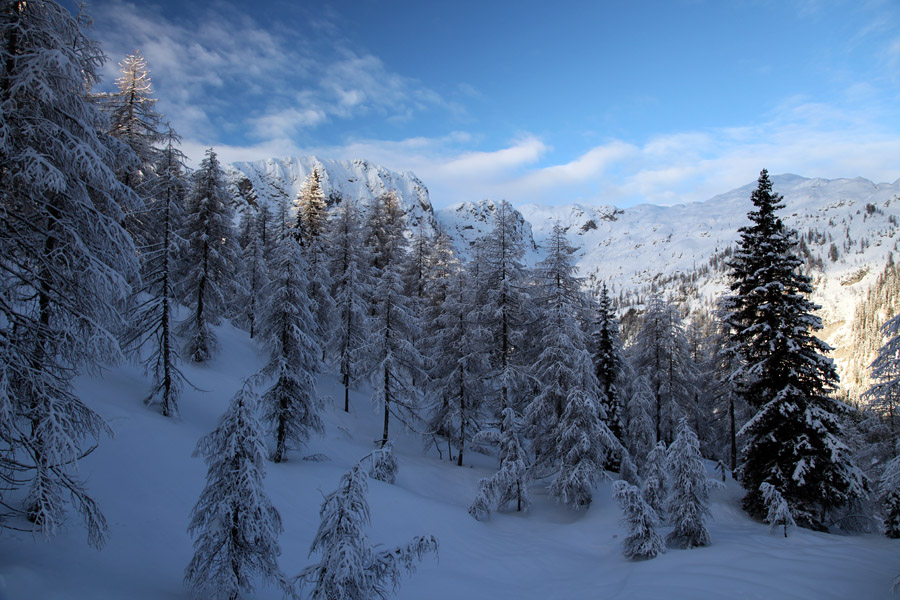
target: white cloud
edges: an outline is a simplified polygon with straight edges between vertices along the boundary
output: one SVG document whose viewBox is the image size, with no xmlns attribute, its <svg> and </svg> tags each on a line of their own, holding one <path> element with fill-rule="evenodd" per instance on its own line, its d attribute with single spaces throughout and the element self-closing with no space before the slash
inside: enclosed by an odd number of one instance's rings
<svg viewBox="0 0 900 600">
<path fill-rule="evenodd" d="M 459 107 L 444 101 L 441 96 L 418 81 L 390 71 L 379 58 L 367 53 L 351 50 L 325 17 L 310 25 L 310 31 L 298 32 L 283 26 L 266 30 L 236 6 L 220 2 L 198 8 L 203 14 L 194 20 L 185 19 L 175 22 L 151 3 L 139 4 L 114 0 L 94 7 L 95 33 L 107 54 L 115 59 L 105 66 L 105 79 L 109 87 L 118 75 L 116 62 L 138 48 L 147 60 L 160 102 L 159 107 L 173 122 L 173 126 L 186 137 L 213 138 L 227 130 L 261 141 L 297 134 L 336 119 L 350 119 L 373 112 L 389 119 L 408 119 L 416 113 L 436 108 L 445 111 L 459 111 Z M 314 31 L 327 37 L 327 44 L 308 37 Z M 200 107 L 206 118 L 199 116 L 195 107 Z"/>
</svg>

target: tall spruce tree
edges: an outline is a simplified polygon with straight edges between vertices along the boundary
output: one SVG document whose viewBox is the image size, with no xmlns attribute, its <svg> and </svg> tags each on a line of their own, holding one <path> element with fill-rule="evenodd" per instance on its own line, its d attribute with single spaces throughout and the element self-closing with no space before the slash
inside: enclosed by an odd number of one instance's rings
<svg viewBox="0 0 900 600">
<path fill-rule="evenodd" d="M 0 221 L 0 468 L 0 502 L 11 511 L 24 513 L 38 532 L 50 537 L 61 528 L 69 504 L 82 515 L 91 545 L 103 545 L 107 523 L 78 476 L 78 462 L 110 428 L 77 396 L 72 381 L 79 369 L 95 370 L 102 361 L 117 359 L 120 350 L 113 334 L 123 326 L 118 308 L 130 290 L 126 282 L 136 277 L 135 247 L 121 226 L 125 214 L 140 204 L 132 190 L 118 181 L 113 168 L 131 151 L 105 133 L 108 123 L 85 95 L 95 82 L 104 59 L 98 45 L 84 34 L 80 22 L 56 2 L 37 0 L 5 2 L 0 12 Z M 18 504 L 25 489 L 24 507 Z"/>
<path fill-rule="evenodd" d="M 600 404 L 605 422 L 614 435 L 623 440 L 624 404 L 620 390 L 620 379 L 626 364 L 618 324 L 605 282 L 599 292 L 592 336 L 592 352 L 596 375 L 600 391 Z"/>
<path fill-rule="evenodd" d="M 264 377 L 274 379 L 273 385 L 263 394 L 264 416 L 275 436 L 276 446 L 271 458 L 275 463 L 283 461 L 289 446 L 296 448 L 307 442 L 312 433 L 321 433 L 324 427 L 319 414 L 323 405 L 317 394 L 315 375 L 318 369 L 320 349 L 316 337 L 314 318 L 309 306 L 310 301 L 306 291 L 308 287 L 305 270 L 306 262 L 300 243 L 293 236 L 285 236 L 276 248 L 273 258 L 272 279 L 261 295 L 266 299 L 260 315 L 261 340 L 270 351 L 269 361 L 261 372 Z"/>
<path fill-rule="evenodd" d="M 823 530 L 827 512 L 863 496 L 867 487 L 862 475 L 850 460 L 839 418 L 849 407 L 831 397 L 839 380 L 832 361 L 824 356 L 831 348 L 812 334 L 822 327 L 820 319 L 812 313 L 819 308 L 806 298 L 812 290 L 809 277 L 799 272 L 803 261 L 796 255 L 796 233 L 785 226 L 775 212 L 784 207 L 782 196 L 774 193 L 767 171 L 763 170 L 751 198 L 755 208 L 747 214 L 752 224 L 738 229 L 741 235 L 735 255 L 729 264 L 732 294 L 722 299 L 733 346 L 744 362 L 740 369 L 742 395 L 757 412 L 741 430 L 746 439 L 737 475 L 747 492 L 742 504 L 755 518 L 764 519 L 767 512 L 759 484 L 768 483 L 780 491 L 799 525 Z"/>
<path fill-rule="evenodd" d="M 218 324 L 225 315 L 229 300 L 233 297 L 235 277 L 240 265 L 240 251 L 234 230 L 231 200 L 224 184 L 224 175 L 215 152 L 210 148 L 193 177 L 192 186 L 187 198 L 181 235 L 186 242 L 182 259 L 179 295 L 190 310 L 188 318 L 180 325 L 180 333 L 189 337 L 186 348 L 190 361 L 204 362 L 210 359 L 218 346 L 212 326 Z"/>
</svg>

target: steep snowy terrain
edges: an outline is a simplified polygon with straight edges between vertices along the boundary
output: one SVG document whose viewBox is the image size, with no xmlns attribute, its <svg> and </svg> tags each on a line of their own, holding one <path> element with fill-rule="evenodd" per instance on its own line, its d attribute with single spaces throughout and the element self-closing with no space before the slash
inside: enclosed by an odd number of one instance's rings
<svg viewBox="0 0 900 600">
<path fill-rule="evenodd" d="M 712 493 L 711 546 L 690 550 L 671 550 L 652 561 L 630 562 L 621 555 L 621 512 L 611 498 L 610 483 L 598 484 L 592 506 L 576 513 L 551 501 L 541 483 L 531 488 L 534 504 L 529 514 L 499 513 L 486 522 L 477 522 L 466 512 L 481 478 L 495 472 L 497 459 L 473 454 L 473 465 L 463 467 L 422 450 L 421 437 L 409 434 L 396 440 L 399 474 L 395 485 L 370 480 L 368 499 L 371 509 L 370 540 L 392 547 L 420 534 L 434 534 L 441 544 L 438 560 L 427 556 L 413 576 L 405 578 L 396 598 L 445 600 L 514 598 L 518 600 L 659 599 L 777 598 L 784 600 L 890 600 L 892 579 L 900 569 L 900 541 L 874 535 L 848 536 L 796 530 L 787 538 L 748 518 L 739 508 L 740 489 L 733 481 Z M 112 367 L 101 377 L 80 377 L 77 392 L 112 425 L 116 439 L 103 439 L 98 449 L 80 463 L 80 473 L 110 521 L 109 544 L 99 552 L 86 547 L 84 532 L 74 513 L 59 535 L 49 542 L 14 529 L 0 529 L 0 600 L 187 600 L 190 596 L 181 579 L 194 550 L 186 530 L 189 514 L 203 487 L 206 471 L 202 459 L 191 456 L 198 439 L 211 430 L 243 379 L 263 365 L 263 352 L 244 333 L 226 325 L 217 330 L 224 351 L 206 366 L 184 365 L 186 376 L 198 389 L 187 388 L 181 402 L 181 420 L 167 419 L 141 403 L 149 384 L 136 367 Z M 307 554 L 319 523 L 318 511 L 324 495 L 337 487 L 341 474 L 373 449 L 380 430 L 380 416 L 373 413 L 367 390 L 352 394 L 350 415 L 330 401 L 325 412 L 326 431 L 301 452 L 290 452 L 286 464 L 267 463 L 266 491 L 284 520 L 279 566 L 290 577 L 318 558 Z M 320 379 L 319 392 L 340 399 L 343 392 L 333 376 Z M 277 589 L 260 585 L 249 598 L 276 600 L 283 597 Z M 14 520 L 8 525 L 25 528 L 28 523 Z"/>
</svg>

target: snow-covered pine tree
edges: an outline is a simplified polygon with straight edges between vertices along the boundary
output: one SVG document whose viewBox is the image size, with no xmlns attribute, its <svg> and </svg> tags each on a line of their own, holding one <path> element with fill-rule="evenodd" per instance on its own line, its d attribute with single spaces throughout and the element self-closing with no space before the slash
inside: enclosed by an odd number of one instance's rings
<svg viewBox="0 0 900 600">
<path fill-rule="evenodd" d="M 0 11 L 0 187 L 3 197 L 0 208 L 0 466 L 4 478 L 0 498 L 7 509 L 18 510 L 12 496 L 28 488 L 22 511 L 45 537 L 55 534 L 63 523 L 68 503 L 81 513 L 91 545 L 103 545 L 107 523 L 77 476 L 79 461 L 109 429 L 105 422 L 76 395 L 71 381 L 78 370 L 93 370 L 103 361 L 115 360 L 120 355 L 114 333 L 123 325 L 117 308 L 129 292 L 127 282 L 137 276 L 135 249 L 120 223 L 139 203 L 137 196 L 114 176 L 119 153 L 128 153 L 119 142 L 105 134 L 107 122 L 85 95 L 96 80 L 104 58 L 98 45 L 84 34 L 80 23 L 55 1 L 8 1 Z"/>
<path fill-rule="evenodd" d="M 582 389 L 571 389 L 566 401 L 566 407 L 557 427 L 557 446 L 559 471 L 555 476 L 549 488 L 552 497 L 576 510 L 589 507 L 593 498 L 593 488 L 598 480 L 608 479 L 604 466 L 612 455 L 618 456 L 620 461 L 625 454 L 619 442 L 602 420 L 598 419 L 596 406 Z"/>
<path fill-rule="evenodd" d="M 666 517 L 666 504 L 669 493 L 669 481 L 667 461 L 667 449 L 664 442 L 659 441 L 648 454 L 643 471 L 642 496 L 654 510 L 661 519 Z"/>
<path fill-rule="evenodd" d="M 152 390 L 146 399 L 147 404 L 160 404 L 163 416 L 175 416 L 178 412 L 178 399 L 185 379 L 179 367 L 180 358 L 175 335 L 174 311 L 176 303 L 174 283 L 179 247 L 178 231 L 183 217 L 183 202 L 187 186 L 184 171 L 184 155 L 176 146 L 181 140 L 172 129 L 168 127 L 165 147 L 155 168 L 156 176 L 147 182 L 148 201 L 146 209 L 145 222 L 151 225 L 147 230 L 146 244 L 142 258 L 142 285 L 135 297 L 137 303 L 130 315 L 126 344 L 137 353 L 146 352 L 143 362 L 146 373 L 153 376 Z"/>
<path fill-rule="evenodd" d="M 282 530 L 281 517 L 264 492 L 265 454 L 262 427 L 256 415 L 259 399 L 250 383 L 245 383 L 233 398 L 214 431 L 200 439 L 195 454 L 203 457 L 208 467 L 205 487 L 192 511 L 188 531 L 194 538 L 194 554 L 185 572 L 185 581 L 196 598 L 235 600 L 241 592 L 252 592 L 255 578 L 261 576 L 267 580 L 279 582 L 284 580 L 276 561 L 280 551 L 277 539 Z"/>
<path fill-rule="evenodd" d="M 360 351 L 368 336 L 368 311 L 374 290 L 372 262 L 362 236 L 362 223 L 358 205 L 354 200 L 347 198 L 337 207 L 334 217 L 328 224 L 325 234 L 325 245 L 330 251 L 330 275 L 332 283 L 331 296 L 335 307 L 336 325 L 334 334 L 330 339 L 330 354 L 337 363 L 344 391 L 344 410 L 349 413 L 349 390 L 355 383 L 360 373 Z"/>
<path fill-rule="evenodd" d="M 233 322 L 236 326 L 248 330 L 251 338 L 255 337 L 258 328 L 259 314 L 263 302 L 262 291 L 268 283 L 268 263 L 273 261 L 274 246 L 270 248 L 270 234 L 268 230 L 270 214 L 264 201 L 258 201 L 256 206 L 246 205 L 241 219 L 239 240 L 242 250 L 242 285 L 234 302 L 239 308 L 232 311 L 234 315 Z"/>
<path fill-rule="evenodd" d="M 456 461 L 460 467 L 463 463 L 465 450 L 471 440 L 483 427 L 486 419 L 485 400 L 486 392 L 482 378 L 488 370 L 486 348 L 486 332 L 478 322 L 469 319 L 475 310 L 473 303 L 473 291 L 466 271 L 457 264 L 453 272 L 448 275 L 448 288 L 442 291 L 443 301 L 434 304 L 428 312 L 431 319 L 428 324 L 428 347 L 431 351 L 430 388 L 436 406 L 429 419 L 429 430 L 446 439 L 457 451 Z"/>
<path fill-rule="evenodd" d="M 317 165 L 303 182 L 297 197 L 297 210 L 295 234 L 303 247 L 307 248 L 324 233 L 328 217 L 328 208 L 324 191 L 321 184 L 321 177 Z"/>
<path fill-rule="evenodd" d="M 614 435 L 619 439 L 624 439 L 623 425 L 624 417 L 624 404 L 619 387 L 619 382 L 626 362 L 618 324 L 605 282 L 599 291 L 596 312 L 593 327 L 591 349 L 600 391 L 600 407 L 605 417 L 605 422 Z"/>
<path fill-rule="evenodd" d="M 261 294 L 265 301 L 260 316 L 260 337 L 264 345 L 270 352 L 269 360 L 260 373 L 263 377 L 274 379 L 273 385 L 263 394 L 264 419 L 274 434 L 276 445 L 271 459 L 277 463 L 283 461 L 289 446 L 298 448 L 308 441 L 312 433 L 322 433 L 323 426 L 319 413 L 322 408 L 322 400 L 317 396 L 315 374 L 318 370 L 320 350 L 315 337 L 315 322 L 309 306 L 310 300 L 307 295 L 306 260 L 299 242 L 292 236 L 285 236 L 279 243 L 273 256 L 273 269 L 270 282 Z"/>
<path fill-rule="evenodd" d="M 489 517 L 490 511 L 502 509 L 515 502 L 516 511 L 528 510 L 531 503 L 528 488 L 530 481 L 530 473 L 528 457 L 519 437 L 520 426 L 514 408 L 508 407 L 501 412 L 502 420 L 499 431 L 483 432 L 480 437 L 485 441 L 499 443 L 499 454 L 500 468 L 492 477 L 483 479 L 479 483 L 478 493 L 468 512 L 479 521 Z"/>
<path fill-rule="evenodd" d="M 596 405 L 599 389 L 585 335 L 576 316 L 585 303 L 579 280 L 574 274 L 574 249 L 567 241 L 564 228 L 556 223 L 547 244 L 547 258 L 537 265 L 536 280 L 540 316 L 534 345 L 542 350 L 531 369 L 538 391 L 525 409 L 526 430 L 532 441 L 536 471 L 540 474 L 553 474 L 554 478 L 550 486 L 551 495 L 576 509 L 590 504 L 592 484 L 605 475 L 604 467 L 608 459 L 622 455 L 621 445 L 606 425 Z"/>
<path fill-rule="evenodd" d="M 889 537 L 895 539 L 900 538 L 900 457 L 895 457 L 886 464 L 882 472 L 879 483 L 879 494 L 882 506 L 885 534 Z"/>
<path fill-rule="evenodd" d="M 379 197 L 370 209 L 368 224 L 370 247 L 374 249 L 374 264 L 377 279 L 371 300 L 369 336 L 361 350 L 361 373 L 368 377 L 374 388 L 373 401 L 384 410 L 384 426 L 381 442 L 382 448 L 388 441 L 391 414 L 409 427 L 422 418 L 418 415 L 420 390 L 413 385 L 413 381 L 425 381 L 424 360 L 414 341 L 420 334 L 420 325 L 408 297 L 404 294 L 401 273 L 405 253 L 404 216 L 396 195 L 390 193 Z"/>
<path fill-rule="evenodd" d="M 559 423 L 573 394 L 585 397 L 594 404 L 599 388 L 594 372 L 594 367 L 587 346 L 587 338 L 575 316 L 584 303 L 579 279 L 575 277 L 575 268 L 572 256 L 575 251 L 566 238 L 564 229 L 557 223 L 553 228 L 546 247 L 547 257 L 538 263 L 535 273 L 535 293 L 539 315 L 533 331 L 533 346 L 541 352 L 530 370 L 530 375 L 535 379 L 537 392 L 525 408 L 526 432 L 531 441 L 537 469 L 548 473 L 559 468 Z"/>
<path fill-rule="evenodd" d="M 365 471 L 358 464 L 342 476 L 338 489 L 327 495 L 320 510 L 321 523 L 311 546 L 310 554 L 319 553 L 320 561 L 303 569 L 293 581 L 302 588 L 311 586 L 308 596 L 311 600 L 369 600 L 373 598 L 387 598 L 389 592 L 398 589 L 403 571 L 414 573 L 417 562 L 429 553 L 438 553 L 438 541 L 433 535 L 417 536 L 408 544 L 385 550 L 378 550 L 369 541 L 364 529 L 370 522 L 370 510 L 366 498 L 367 484 Z"/>
<path fill-rule="evenodd" d="M 388 264 L 382 269 L 375 287 L 369 338 L 360 350 L 362 358 L 361 372 L 369 378 L 374 388 L 373 401 L 383 409 L 384 422 L 381 446 L 389 441 L 389 427 L 391 414 L 409 427 L 421 419 L 418 413 L 420 392 L 413 384 L 414 378 L 421 382 L 425 380 L 424 360 L 413 341 L 419 335 L 420 329 L 407 297 L 403 294 L 403 284 L 394 264 Z"/>
<path fill-rule="evenodd" d="M 495 397 L 491 409 L 497 416 L 508 406 L 520 411 L 524 408 L 526 382 L 524 349 L 526 345 L 526 328 L 533 320 L 532 302 L 528 290 L 528 274 L 523 263 L 525 248 L 518 226 L 517 213 L 505 199 L 494 208 L 494 226 L 491 233 L 479 240 L 476 250 L 477 260 L 472 260 L 473 278 L 477 283 L 477 304 L 481 307 L 475 318 L 488 331 L 489 345 L 486 350 L 489 357 L 490 371 L 484 379 Z"/>
<path fill-rule="evenodd" d="M 623 523 L 627 525 L 629 532 L 623 543 L 623 553 L 629 560 L 640 560 L 651 559 L 666 552 L 665 542 L 657 531 L 659 519 L 656 512 L 644 499 L 639 489 L 623 480 L 618 480 L 613 485 L 614 496 L 624 513 Z"/>
<path fill-rule="evenodd" d="M 655 429 L 651 415 L 654 397 L 649 380 L 646 375 L 641 374 L 632 385 L 631 394 L 626 407 L 627 427 L 625 434 L 625 440 L 628 451 L 639 467 L 643 467 L 650 453 L 654 449 Z"/>
<path fill-rule="evenodd" d="M 863 400 L 881 416 L 887 423 L 894 445 L 892 455 L 896 457 L 899 450 L 897 441 L 896 420 L 898 416 L 897 406 L 900 401 L 900 314 L 886 321 L 881 330 L 881 336 L 886 340 L 879 350 L 876 357 L 870 365 L 872 385 L 863 395 Z"/>
<path fill-rule="evenodd" d="M 101 106 L 109 115 L 111 135 L 123 141 L 134 152 L 138 160 L 137 164 L 118 173 L 120 180 L 131 188 L 138 189 L 143 181 L 155 174 L 155 167 L 160 161 L 160 150 L 158 146 L 165 142 L 165 128 L 163 124 L 163 116 L 154 110 L 158 99 L 153 97 L 153 93 L 149 70 L 146 61 L 138 50 L 124 58 L 119 64 L 121 75 L 116 81 L 117 92 L 100 96 Z"/>
<path fill-rule="evenodd" d="M 767 172 L 763 170 L 751 198 L 755 208 L 748 215 L 752 225 L 740 228 L 741 239 L 730 265 L 731 295 L 721 299 L 734 350 L 741 356 L 741 394 L 757 412 L 740 431 L 746 440 L 737 474 L 747 492 L 742 505 L 752 516 L 763 519 L 766 512 L 759 487 L 764 481 L 776 487 L 787 501 L 798 525 L 823 530 L 827 513 L 865 495 L 867 485 L 860 471 L 852 464 L 838 415 L 849 410 L 847 406 L 830 396 L 839 381 L 833 362 L 824 355 L 831 348 L 812 334 L 822 327 L 820 319 L 812 313 L 819 308 L 806 298 L 812 290 L 809 277 L 798 271 L 803 262 L 795 255 L 796 233 L 786 227 L 775 212 L 783 207 L 782 196 L 774 193 Z"/>
<path fill-rule="evenodd" d="M 760 486 L 760 490 L 767 510 L 767 515 L 765 521 L 769 524 L 770 532 L 774 532 L 780 525 L 783 529 L 784 538 L 788 536 L 788 530 L 796 525 L 787 503 L 777 489 L 767 482 L 763 482 Z"/>
<path fill-rule="evenodd" d="M 225 314 L 234 287 L 235 277 L 240 265 L 240 251 L 234 231 L 231 201 L 224 184 L 224 175 L 214 150 L 209 149 L 199 168 L 193 175 L 192 185 L 185 204 L 185 215 L 181 235 L 185 240 L 178 291 L 183 303 L 191 309 L 188 318 L 181 323 L 179 332 L 189 338 L 186 348 L 190 361 L 201 362 L 209 360 L 217 348 L 217 341 L 211 326 L 217 325 Z"/>
<path fill-rule="evenodd" d="M 641 327 L 631 348 L 632 352 L 631 360 L 634 371 L 648 375 L 654 395 L 654 423 L 656 431 L 656 440 L 669 442 L 673 439 L 677 422 L 685 413 L 685 407 L 693 403 L 696 392 L 695 388 L 696 376 L 681 318 L 676 307 L 655 293 L 649 300 L 647 310 L 643 318 Z"/>
<path fill-rule="evenodd" d="M 710 541 L 709 534 L 705 524 L 706 519 L 711 516 L 709 508 L 709 496 L 710 484 L 699 450 L 699 441 L 686 419 L 680 419 L 676 437 L 667 452 L 667 469 L 669 485 L 669 493 L 666 504 L 667 521 L 674 527 L 665 539 L 670 546 L 687 549 L 709 545 Z"/>
</svg>

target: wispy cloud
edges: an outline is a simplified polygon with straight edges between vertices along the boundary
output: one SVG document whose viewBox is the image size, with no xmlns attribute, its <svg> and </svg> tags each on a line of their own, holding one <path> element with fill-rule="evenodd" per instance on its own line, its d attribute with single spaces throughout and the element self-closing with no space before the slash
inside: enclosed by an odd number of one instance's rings
<svg viewBox="0 0 900 600">
<path fill-rule="evenodd" d="M 113 60 L 105 66 L 107 83 L 118 77 L 116 62 L 137 48 L 147 59 L 160 101 L 160 106 L 183 136 L 204 144 L 228 144 L 228 133 L 267 145 L 279 138 L 292 138 L 337 119 L 351 119 L 373 113 L 387 119 L 402 120 L 425 110 L 457 111 L 461 109 L 416 80 L 394 73 L 377 57 L 359 49 L 351 49 L 324 14 L 304 32 L 291 31 L 284 27 L 265 27 L 229 3 L 219 2 L 197 9 L 201 14 L 194 19 L 175 22 L 151 3 L 141 4 L 113 0 L 92 8 L 96 25 L 94 33 Z"/>
</svg>

